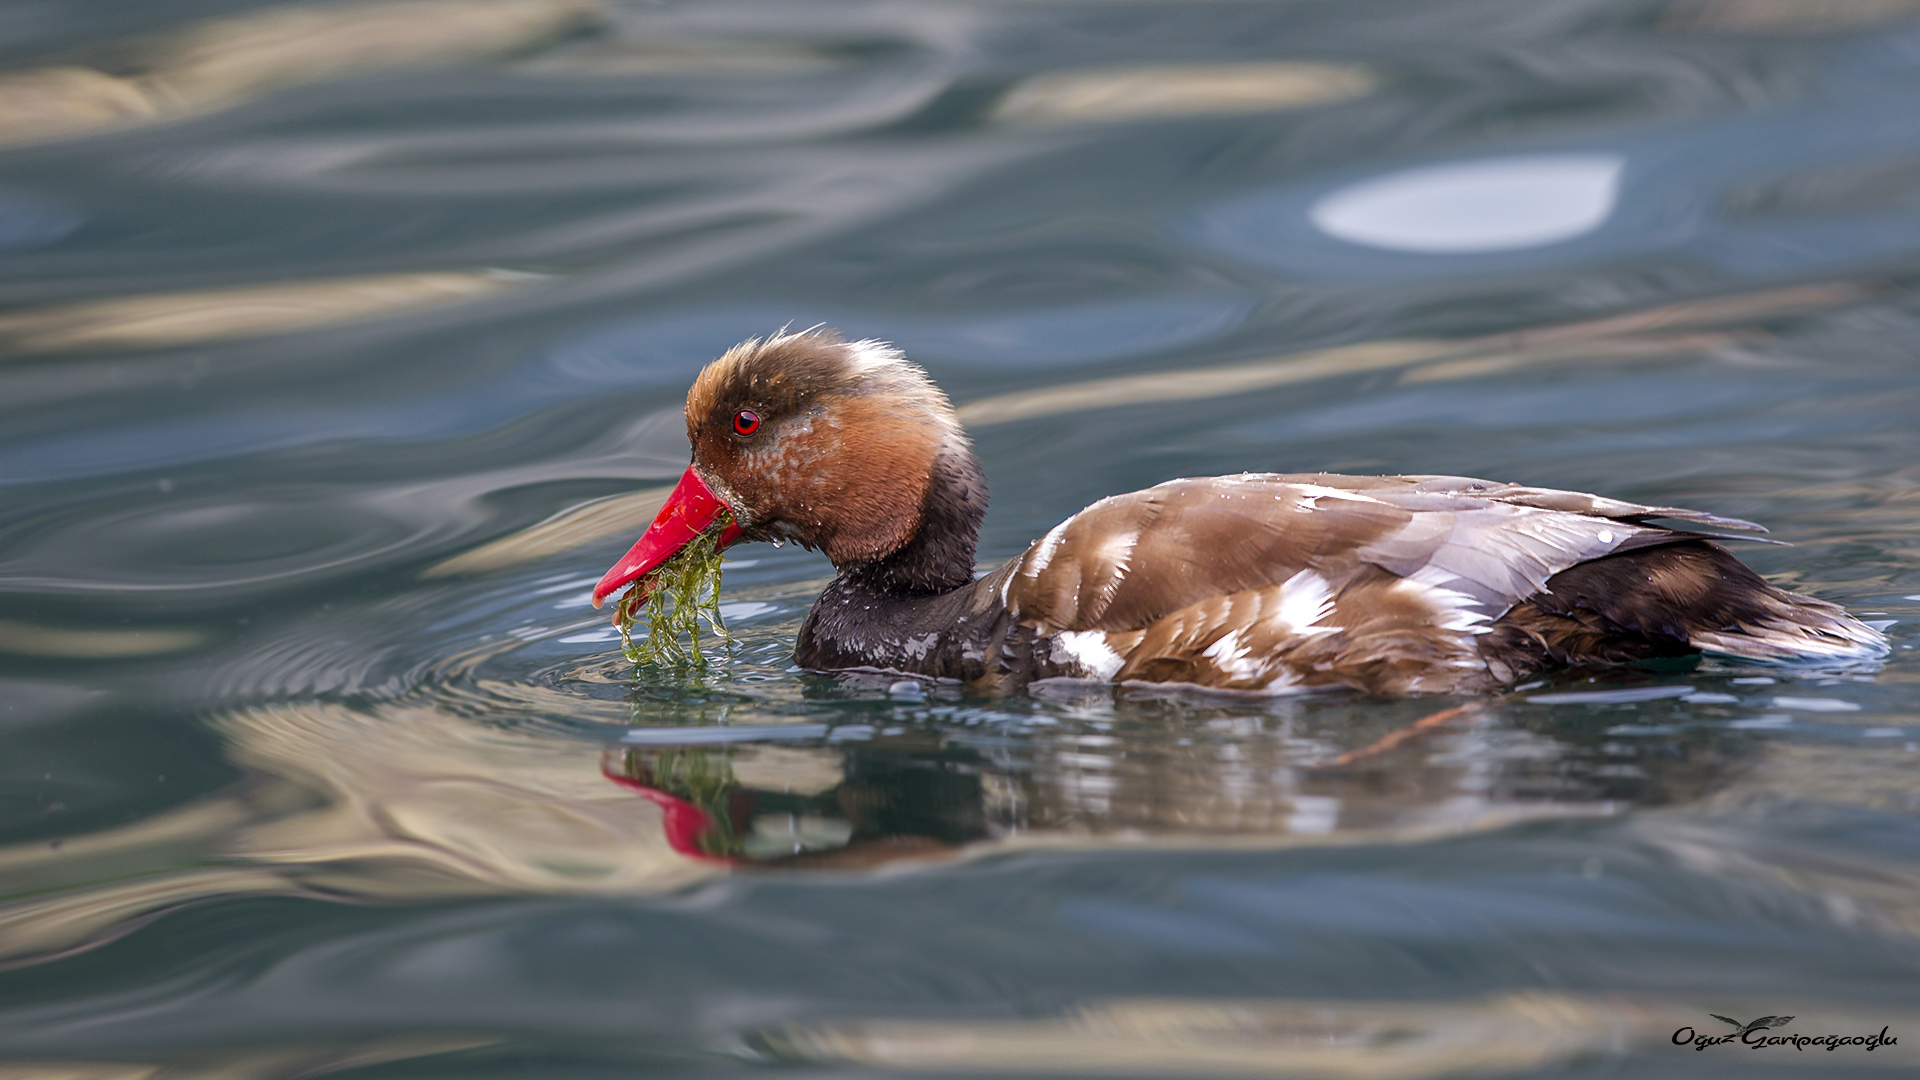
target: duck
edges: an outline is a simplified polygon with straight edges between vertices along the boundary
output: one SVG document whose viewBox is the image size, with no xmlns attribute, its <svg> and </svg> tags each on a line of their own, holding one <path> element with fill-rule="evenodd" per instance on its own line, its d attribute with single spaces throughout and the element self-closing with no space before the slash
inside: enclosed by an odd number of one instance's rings
<svg viewBox="0 0 1920 1080">
<path fill-rule="evenodd" d="M 1762 664 L 1865 662 L 1887 653 L 1885 636 L 1830 602 L 1772 586 L 1722 545 L 1765 530 L 1753 523 L 1679 507 L 1643 505 L 1606 496 L 1453 476 L 1250 473 L 1174 480 L 1093 502 L 993 569 L 977 570 L 974 555 L 989 496 L 981 466 L 947 396 L 895 346 L 818 327 L 747 339 L 707 365 L 692 383 L 684 408 L 692 461 L 649 528 L 593 589 L 593 606 L 647 575 L 704 532 L 719 544 L 790 541 L 825 554 L 836 571 L 797 631 L 795 662 L 811 672 L 871 671 L 962 683 L 988 693 L 1016 693 L 1049 680 L 1180 685 L 1216 691 L 1283 693 L 1342 688 L 1373 695 L 1488 694 L 1561 670 L 1606 668 L 1707 653 Z"/>
</svg>

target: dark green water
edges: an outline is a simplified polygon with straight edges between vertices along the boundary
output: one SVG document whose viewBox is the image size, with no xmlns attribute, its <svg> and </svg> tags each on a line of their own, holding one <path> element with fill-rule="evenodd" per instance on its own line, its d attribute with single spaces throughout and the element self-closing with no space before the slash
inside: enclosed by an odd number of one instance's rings
<svg viewBox="0 0 1920 1080">
<path fill-rule="evenodd" d="M 1898 0 L 825 2 L 322 4 L 9 0 L 0 5 L 0 1076 L 29 1078 L 715 1075 L 1748 1076 L 1920 1067 L 1920 108 L 1920 6 Z M 1891 625 L 1886 663 L 1836 672 L 1693 666 L 1527 688 L 1405 745 L 1335 768 L 1334 759 L 1458 701 L 1066 692 L 996 701 L 794 672 L 788 649 L 828 565 L 795 549 L 735 548 L 724 590 L 737 647 L 705 673 L 634 672 L 586 595 L 687 460 L 677 409 L 690 376 L 726 345 L 790 322 L 897 340 L 962 406 L 995 492 L 980 555 L 996 563 L 1090 500 L 1173 477 L 1249 470 L 1459 473 L 1750 517 L 1792 545 L 1745 552 L 1770 577 Z M 1733 1033 L 1711 1015 L 1795 1017 L 1779 1033 L 1897 1036 L 1879 1050 L 1673 1045 L 1674 1032 Z M 701 830 L 615 780 L 665 788 L 712 811 Z"/>
</svg>

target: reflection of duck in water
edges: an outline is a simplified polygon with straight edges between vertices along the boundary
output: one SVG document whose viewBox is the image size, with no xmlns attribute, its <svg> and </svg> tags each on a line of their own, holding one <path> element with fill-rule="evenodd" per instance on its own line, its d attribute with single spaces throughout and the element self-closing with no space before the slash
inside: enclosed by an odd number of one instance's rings
<svg viewBox="0 0 1920 1080">
<path fill-rule="evenodd" d="M 650 751 L 627 749 L 610 755 L 603 768 L 606 777 L 662 807 L 665 836 L 674 850 L 703 860 L 784 865 L 858 866 L 939 853 L 988 837 L 980 772 L 970 751 L 936 748 L 914 751 L 856 749 L 846 752 L 840 781 L 823 791 L 799 794 L 749 786 L 734 776 L 728 748 L 665 747 Z"/>
<path fill-rule="evenodd" d="M 866 867 L 899 859 L 935 857 L 980 842 L 1018 839 L 1042 845 L 1156 838 L 1202 844 L 1233 836 L 1277 842 L 1444 835 L 1532 820 L 1612 815 L 1630 807 L 1692 801 L 1722 786 L 1753 747 L 1748 740 L 1706 730 L 1676 731 L 1625 749 L 1591 727 L 1523 708 L 1484 729 L 1453 732 L 1437 754 L 1409 745 L 1355 767 L 1329 767 L 1336 750 L 1366 738 L 1338 706 L 1259 719 L 1174 700 L 1135 703 L 1137 724 L 1053 730 L 982 750 L 964 736 L 927 728 L 838 745 L 654 744 L 610 749 L 601 766 L 607 779 L 662 808 L 661 832 L 673 850 L 702 862 L 800 869 Z M 1221 722 L 1229 720 L 1234 734 L 1221 738 Z"/>
<path fill-rule="evenodd" d="M 1175 481 L 1097 502 L 977 581 L 973 550 L 988 498 L 978 465 L 945 397 L 894 349 L 818 331 L 745 342 L 705 368 L 685 406 L 694 460 L 650 530 L 595 588 L 596 603 L 658 566 L 728 509 L 735 517 L 719 541 L 792 539 L 825 552 L 839 571 L 800 630 L 796 659 L 810 669 L 876 668 L 1013 690 L 1047 677 L 1193 684 L 1244 691 L 1341 685 L 1378 693 L 1479 692 L 1555 667 L 1606 665 L 1707 651 L 1760 661 L 1869 659 L 1885 652 L 1884 637 L 1829 603 L 1774 588 L 1709 539 L 1644 522 L 1659 517 L 1743 530 L 1755 525 L 1683 509 L 1643 506 L 1597 496 L 1459 478 L 1254 474 Z"/>
</svg>

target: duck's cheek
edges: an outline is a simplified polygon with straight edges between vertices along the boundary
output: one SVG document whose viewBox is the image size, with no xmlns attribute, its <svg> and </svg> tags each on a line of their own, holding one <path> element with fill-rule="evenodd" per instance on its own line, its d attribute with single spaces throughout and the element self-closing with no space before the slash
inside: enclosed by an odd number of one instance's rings
<svg viewBox="0 0 1920 1080">
<path fill-rule="evenodd" d="M 749 478 L 768 504 L 803 496 L 819 485 L 823 467 L 835 460 L 832 446 L 821 443 L 812 417 L 800 417 L 782 423 L 773 436 L 739 457 L 743 479 Z"/>
</svg>

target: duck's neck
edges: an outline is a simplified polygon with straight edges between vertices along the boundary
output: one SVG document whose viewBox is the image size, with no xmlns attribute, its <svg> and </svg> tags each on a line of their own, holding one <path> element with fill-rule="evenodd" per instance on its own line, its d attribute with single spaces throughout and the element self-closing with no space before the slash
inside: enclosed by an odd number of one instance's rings
<svg viewBox="0 0 1920 1080">
<path fill-rule="evenodd" d="M 878 560 L 841 566 L 839 583 L 882 595 L 921 596 L 945 593 L 969 584 L 973 580 L 977 539 L 987 505 L 987 487 L 975 456 L 962 440 L 952 439 L 936 458 L 923 504 L 919 529 L 905 545 Z"/>
<path fill-rule="evenodd" d="M 1001 639 L 1007 630 L 1005 612 L 980 604 L 979 588 L 997 589 L 994 578 L 973 579 L 975 546 L 987 502 L 986 486 L 971 452 L 958 440 L 938 457 L 922 508 L 919 528 L 907 543 L 881 559 L 839 566 L 839 577 L 824 590 L 796 635 L 795 660 L 810 670 L 865 668 L 974 682 L 995 677 L 1004 668 Z"/>
</svg>

